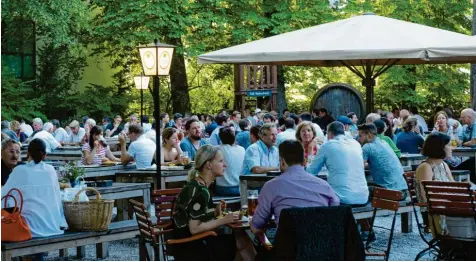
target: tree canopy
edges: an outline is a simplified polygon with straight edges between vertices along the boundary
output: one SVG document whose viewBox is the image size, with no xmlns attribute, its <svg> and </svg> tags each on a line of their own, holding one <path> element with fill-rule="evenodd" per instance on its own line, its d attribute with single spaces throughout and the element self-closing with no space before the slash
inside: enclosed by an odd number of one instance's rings
<svg viewBox="0 0 476 262">
<path fill-rule="evenodd" d="M 328 1 L 260 0 L 171 0 L 161 1 L 139 0 L 93 0 L 89 1 L 69 0 L 36 1 L 30 0 L 2 1 L 2 22 L 7 25 L 4 35 L 15 29 L 14 25 L 17 20 L 29 20 L 35 23 L 37 40 L 41 41 L 37 53 L 37 73 L 34 80 L 24 83 L 8 75 L 8 66 L 2 66 L 2 93 L 4 100 L 2 107 L 3 118 L 30 118 L 40 113 L 49 118 L 58 118 L 65 121 L 81 115 L 87 115 L 97 118 L 118 114 L 138 113 L 138 91 L 133 87 L 132 77 L 141 72 L 137 49 L 138 45 L 152 42 L 155 37 L 162 42 L 176 45 L 171 77 L 161 79 L 160 98 L 161 111 L 178 112 L 216 113 L 221 108 L 232 109 L 234 100 L 233 65 L 198 65 L 196 59 L 199 54 L 291 31 L 337 20 L 368 12 L 471 35 L 473 6 L 470 1 L 430 0 L 378 0 L 374 1 L 348 0 L 336 1 L 336 8 L 331 8 Z M 378 79 L 375 94 L 375 107 L 388 110 L 405 105 L 414 105 L 420 107 L 423 114 L 429 116 L 437 105 L 448 106 L 458 110 L 470 104 L 469 75 L 469 65 L 426 65 L 422 66 L 395 66 Z M 287 107 L 295 111 L 308 110 L 311 99 L 317 90 L 327 84 L 334 82 L 348 83 L 363 92 L 360 79 L 344 68 L 283 67 Z M 75 84 L 81 77 L 88 56 L 100 57 L 108 60 L 116 71 L 112 85 L 80 87 Z M 152 90 L 144 95 L 146 114 L 152 115 Z"/>
</svg>

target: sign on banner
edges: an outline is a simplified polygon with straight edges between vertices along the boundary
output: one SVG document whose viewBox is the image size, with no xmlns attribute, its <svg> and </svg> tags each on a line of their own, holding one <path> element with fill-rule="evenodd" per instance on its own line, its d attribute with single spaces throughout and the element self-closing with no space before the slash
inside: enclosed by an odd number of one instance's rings
<svg viewBox="0 0 476 262">
<path fill-rule="evenodd" d="M 268 97 L 272 95 L 272 91 L 270 90 L 254 90 L 250 91 L 247 91 L 247 96 L 250 97 Z"/>
</svg>

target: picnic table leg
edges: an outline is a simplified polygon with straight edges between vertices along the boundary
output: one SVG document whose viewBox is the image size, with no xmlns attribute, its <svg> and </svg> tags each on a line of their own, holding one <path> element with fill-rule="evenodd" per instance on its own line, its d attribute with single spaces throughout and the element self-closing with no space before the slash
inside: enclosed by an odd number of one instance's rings
<svg viewBox="0 0 476 262">
<path fill-rule="evenodd" d="M 401 231 L 404 233 L 408 233 L 412 232 L 413 227 L 412 226 L 412 214 L 411 212 L 407 212 L 405 213 L 401 213 Z"/>
<path fill-rule="evenodd" d="M 150 210 L 151 200 L 150 194 L 150 190 L 148 189 L 143 189 L 143 202 L 148 212 Z"/>
<path fill-rule="evenodd" d="M 12 253 L 9 251 L 2 251 L 1 260 L 4 261 L 12 261 Z"/>
<path fill-rule="evenodd" d="M 82 258 L 80 259 L 84 258 L 86 253 L 85 252 L 85 246 L 79 246 L 81 247 L 77 247 L 77 258 Z"/>
<path fill-rule="evenodd" d="M 247 191 L 248 187 L 247 180 L 240 180 L 240 188 L 241 202 L 241 206 L 247 205 Z"/>
<path fill-rule="evenodd" d="M 67 248 L 65 249 L 60 249 L 59 252 L 59 257 L 68 257 L 68 250 Z"/>
<path fill-rule="evenodd" d="M 159 189 L 166 189 L 166 184 L 165 177 L 162 176 L 161 179 L 161 188 Z"/>
<path fill-rule="evenodd" d="M 96 257 L 99 259 L 104 259 L 108 257 L 109 247 L 109 243 L 107 242 L 102 242 L 104 243 L 100 243 L 96 244 Z"/>
</svg>

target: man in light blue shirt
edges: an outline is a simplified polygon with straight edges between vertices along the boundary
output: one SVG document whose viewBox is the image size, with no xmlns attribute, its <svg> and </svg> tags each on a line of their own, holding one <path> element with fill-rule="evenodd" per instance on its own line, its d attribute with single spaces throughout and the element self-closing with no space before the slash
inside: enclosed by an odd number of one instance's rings
<svg viewBox="0 0 476 262">
<path fill-rule="evenodd" d="M 188 136 L 183 139 L 180 144 L 180 147 L 183 152 L 188 152 L 189 157 L 191 160 L 195 160 L 196 153 L 198 149 L 202 146 L 206 144 L 208 144 L 206 140 L 201 138 L 201 133 L 202 133 L 200 125 L 197 119 L 191 119 L 186 122 L 185 126 L 185 130 L 187 131 Z"/>
<path fill-rule="evenodd" d="M 260 129 L 259 133 L 260 139 L 259 141 L 249 146 L 245 153 L 245 159 L 243 165 L 241 174 L 265 174 L 269 171 L 279 171 L 279 154 L 278 150 L 275 146 L 277 139 L 277 131 L 275 123 L 269 123 L 263 125 Z"/>
<path fill-rule="evenodd" d="M 336 193 L 339 197 L 341 203 L 351 205 L 365 205 L 368 201 L 369 193 L 365 176 L 364 166 L 362 154 L 362 148 L 358 142 L 345 136 L 344 125 L 336 120 L 328 125 L 327 130 L 328 141 L 322 145 L 317 154 L 306 171 L 316 176 L 320 171 L 325 163 L 328 170 L 328 176 L 327 180 Z"/>
<path fill-rule="evenodd" d="M 216 177 L 216 183 L 215 190 L 217 195 L 226 196 L 240 196 L 240 191 L 239 184 L 240 186 L 239 175 L 240 177 L 242 163 L 244 162 L 245 153 L 245 149 L 240 146 L 235 144 L 235 133 L 231 127 L 224 127 L 220 130 L 219 135 L 222 142 L 222 145 L 219 146 L 223 153 L 227 166 L 225 170 L 224 176 Z"/>
<path fill-rule="evenodd" d="M 284 120 L 284 125 L 286 129 L 284 132 L 282 132 L 277 135 L 277 139 L 276 146 L 278 147 L 280 143 L 286 140 L 296 140 L 296 130 L 294 130 L 295 124 L 294 120 L 292 118 L 288 118 Z"/>
<path fill-rule="evenodd" d="M 211 145 L 220 145 L 221 143 L 221 141 L 219 137 L 219 130 L 224 126 L 227 124 L 227 116 L 224 114 L 219 114 L 216 118 L 217 127 L 215 129 L 211 134 L 210 136 L 210 140 L 209 141 Z"/>
<path fill-rule="evenodd" d="M 461 113 L 461 121 L 464 126 L 463 127 L 463 131 L 460 135 L 459 139 L 462 141 L 462 145 L 464 146 L 471 147 L 473 144 L 473 139 L 476 139 L 476 129 L 475 112 L 470 108 L 466 109 L 464 109 Z"/>
<path fill-rule="evenodd" d="M 402 199 L 405 199 L 408 195 L 408 186 L 403 176 L 404 172 L 399 159 L 388 144 L 377 137 L 377 129 L 374 124 L 365 124 L 358 128 L 359 135 L 358 139 L 363 146 L 363 161 L 368 162 L 369 168 L 375 184 L 381 187 L 393 190 L 402 191 L 403 195 Z"/>
</svg>

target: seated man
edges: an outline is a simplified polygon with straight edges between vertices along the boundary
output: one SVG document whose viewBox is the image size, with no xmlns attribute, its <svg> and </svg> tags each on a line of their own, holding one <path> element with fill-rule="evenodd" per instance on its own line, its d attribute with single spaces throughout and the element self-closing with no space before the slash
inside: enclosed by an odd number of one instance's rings
<svg viewBox="0 0 476 262">
<path fill-rule="evenodd" d="M 121 126 L 122 119 L 120 115 L 116 115 L 113 123 L 109 123 L 106 127 L 105 129 L 106 137 L 114 137 L 121 133 L 123 130 L 123 128 Z"/>
<path fill-rule="evenodd" d="M 56 140 L 50 132 L 53 128 L 52 124 L 48 122 L 43 126 L 42 120 L 36 117 L 33 121 L 35 129 L 35 131 L 32 136 L 31 139 L 39 138 L 43 140 L 45 142 L 46 146 L 46 152 L 49 153 L 57 148 L 61 146 L 61 144 L 56 141 Z M 42 129 L 37 129 L 38 126 L 41 126 Z"/>
<path fill-rule="evenodd" d="M 53 125 L 53 135 L 56 140 L 61 144 L 64 144 L 67 140 L 68 142 L 69 137 L 66 131 L 61 127 L 60 123 L 57 119 L 53 119 L 51 122 Z"/>
<path fill-rule="evenodd" d="M 83 138 L 86 133 L 85 129 L 81 127 L 80 126 L 79 122 L 76 120 L 75 120 L 71 122 L 69 126 L 71 128 L 71 132 L 69 135 L 69 139 L 64 143 L 67 144 L 80 144 Z"/>
<path fill-rule="evenodd" d="M 1 186 L 4 186 L 8 179 L 10 174 L 13 170 L 21 161 L 21 148 L 19 143 L 11 139 L 7 138 L 1 141 L 1 147 L 1 182 Z"/>
<path fill-rule="evenodd" d="M 259 195 L 257 207 L 249 226 L 254 234 L 265 232 L 265 227 L 271 219 L 274 214 L 276 225 L 279 225 L 279 217 L 282 209 L 293 207 L 305 207 L 334 206 L 339 205 L 339 199 L 332 188 L 327 182 L 308 173 L 304 169 L 304 150 L 300 142 L 291 140 L 285 140 L 280 144 L 279 149 L 280 167 L 283 174 L 265 183 Z"/>
<path fill-rule="evenodd" d="M 201 138 L 202 131 L 201 130 L 200 125 L 198 120 L 194 119 L 191 119 L 186 122 L 185 127 L 186 131 L 188 135 L 180 142 L 180 147 L 183 152 L 188 152 L 188 155 L 191 160 L 195 160 L 196 153 L 199 148 L 204 145 L 209 143 L 206 140 Z"/>
<path fill-rule="evenodd" d="M 359 136 L 358 138 L 363 147 L 363 161 L 368 163 L 374 182 L 377 186 L 393 190 L 402 191 L 403 195 L 402 200 L 406 199 L 408 195 L 408 186 L 403 176 L 404 172 L 398 157 L 387 143 L 377 138 L 377 129 L 374 124 L 366 124 L 358 127 Z"/>
<path fill-rule="evenodd" d="M 146 168 L 150 168 L 155 152 L 156 148 L 156 144 L 150 139 L 146 138 L 143 134 L 143 130 L 141 126 L 136 124 L 129 125 L 128 136 L 131 142 L 128 151 L 126 151 L 126 138 L 124 134 L 119 134 L 119 140 L 121 147 L 121 161 L 123 165 L 127 165 L 130 162 L 134 160 L 136 163 L 136 169 Z"/>
<path fill-rule="evenodd" d="M 265 174 L 269 171 L 279 171 L 279 157 L 278 150 L 275 146 L 277 138 L 277 129 L 275 123 L 269 123 L 265 124 L 261 127 L 259 132 L 260 140 L 253 144 L 249 146 L 245 153 L 245 158 L 242 169 L 241 174 Z"/>
<path fill-rule="evenodd" d="M 325 163 L 328 170 L 328 182 L 339 197 L 342 204 L 345 204 L 358 206 L 367 204 L 369 193 L 366 181 L 361 147 L 358 142 L 354 139 L 349 138 L 345 136 L 344 126 L 341 122 L 335 121 L 328 125 L 327 131 L 328 141 L 322 145 L 317 154 L 307 169 L 308 172 L 314 175 L 318 175 Z"/>
<path fill-rule="evenodd" d="M 296 136 L 295 123 L 293 119 L 292 118 L 288 118 L 284 120 L 284 125 L 286 129 L 285 131 L 278 134 L 277 137 L 277 141 L 276 145 L 279 146 L 281 142 L 285 141 L 286 140 L 296 140 Z"/>
<path fill-rule="evenodd" d="M 250 129 L 251 125 L 248 119 L 241 119 L 239 122 L 239 126 L 241 131 L 236 135 L 236 144 L 243 147 L 245 150 L 251 145 L 250 134 Z"/>
</svg>

